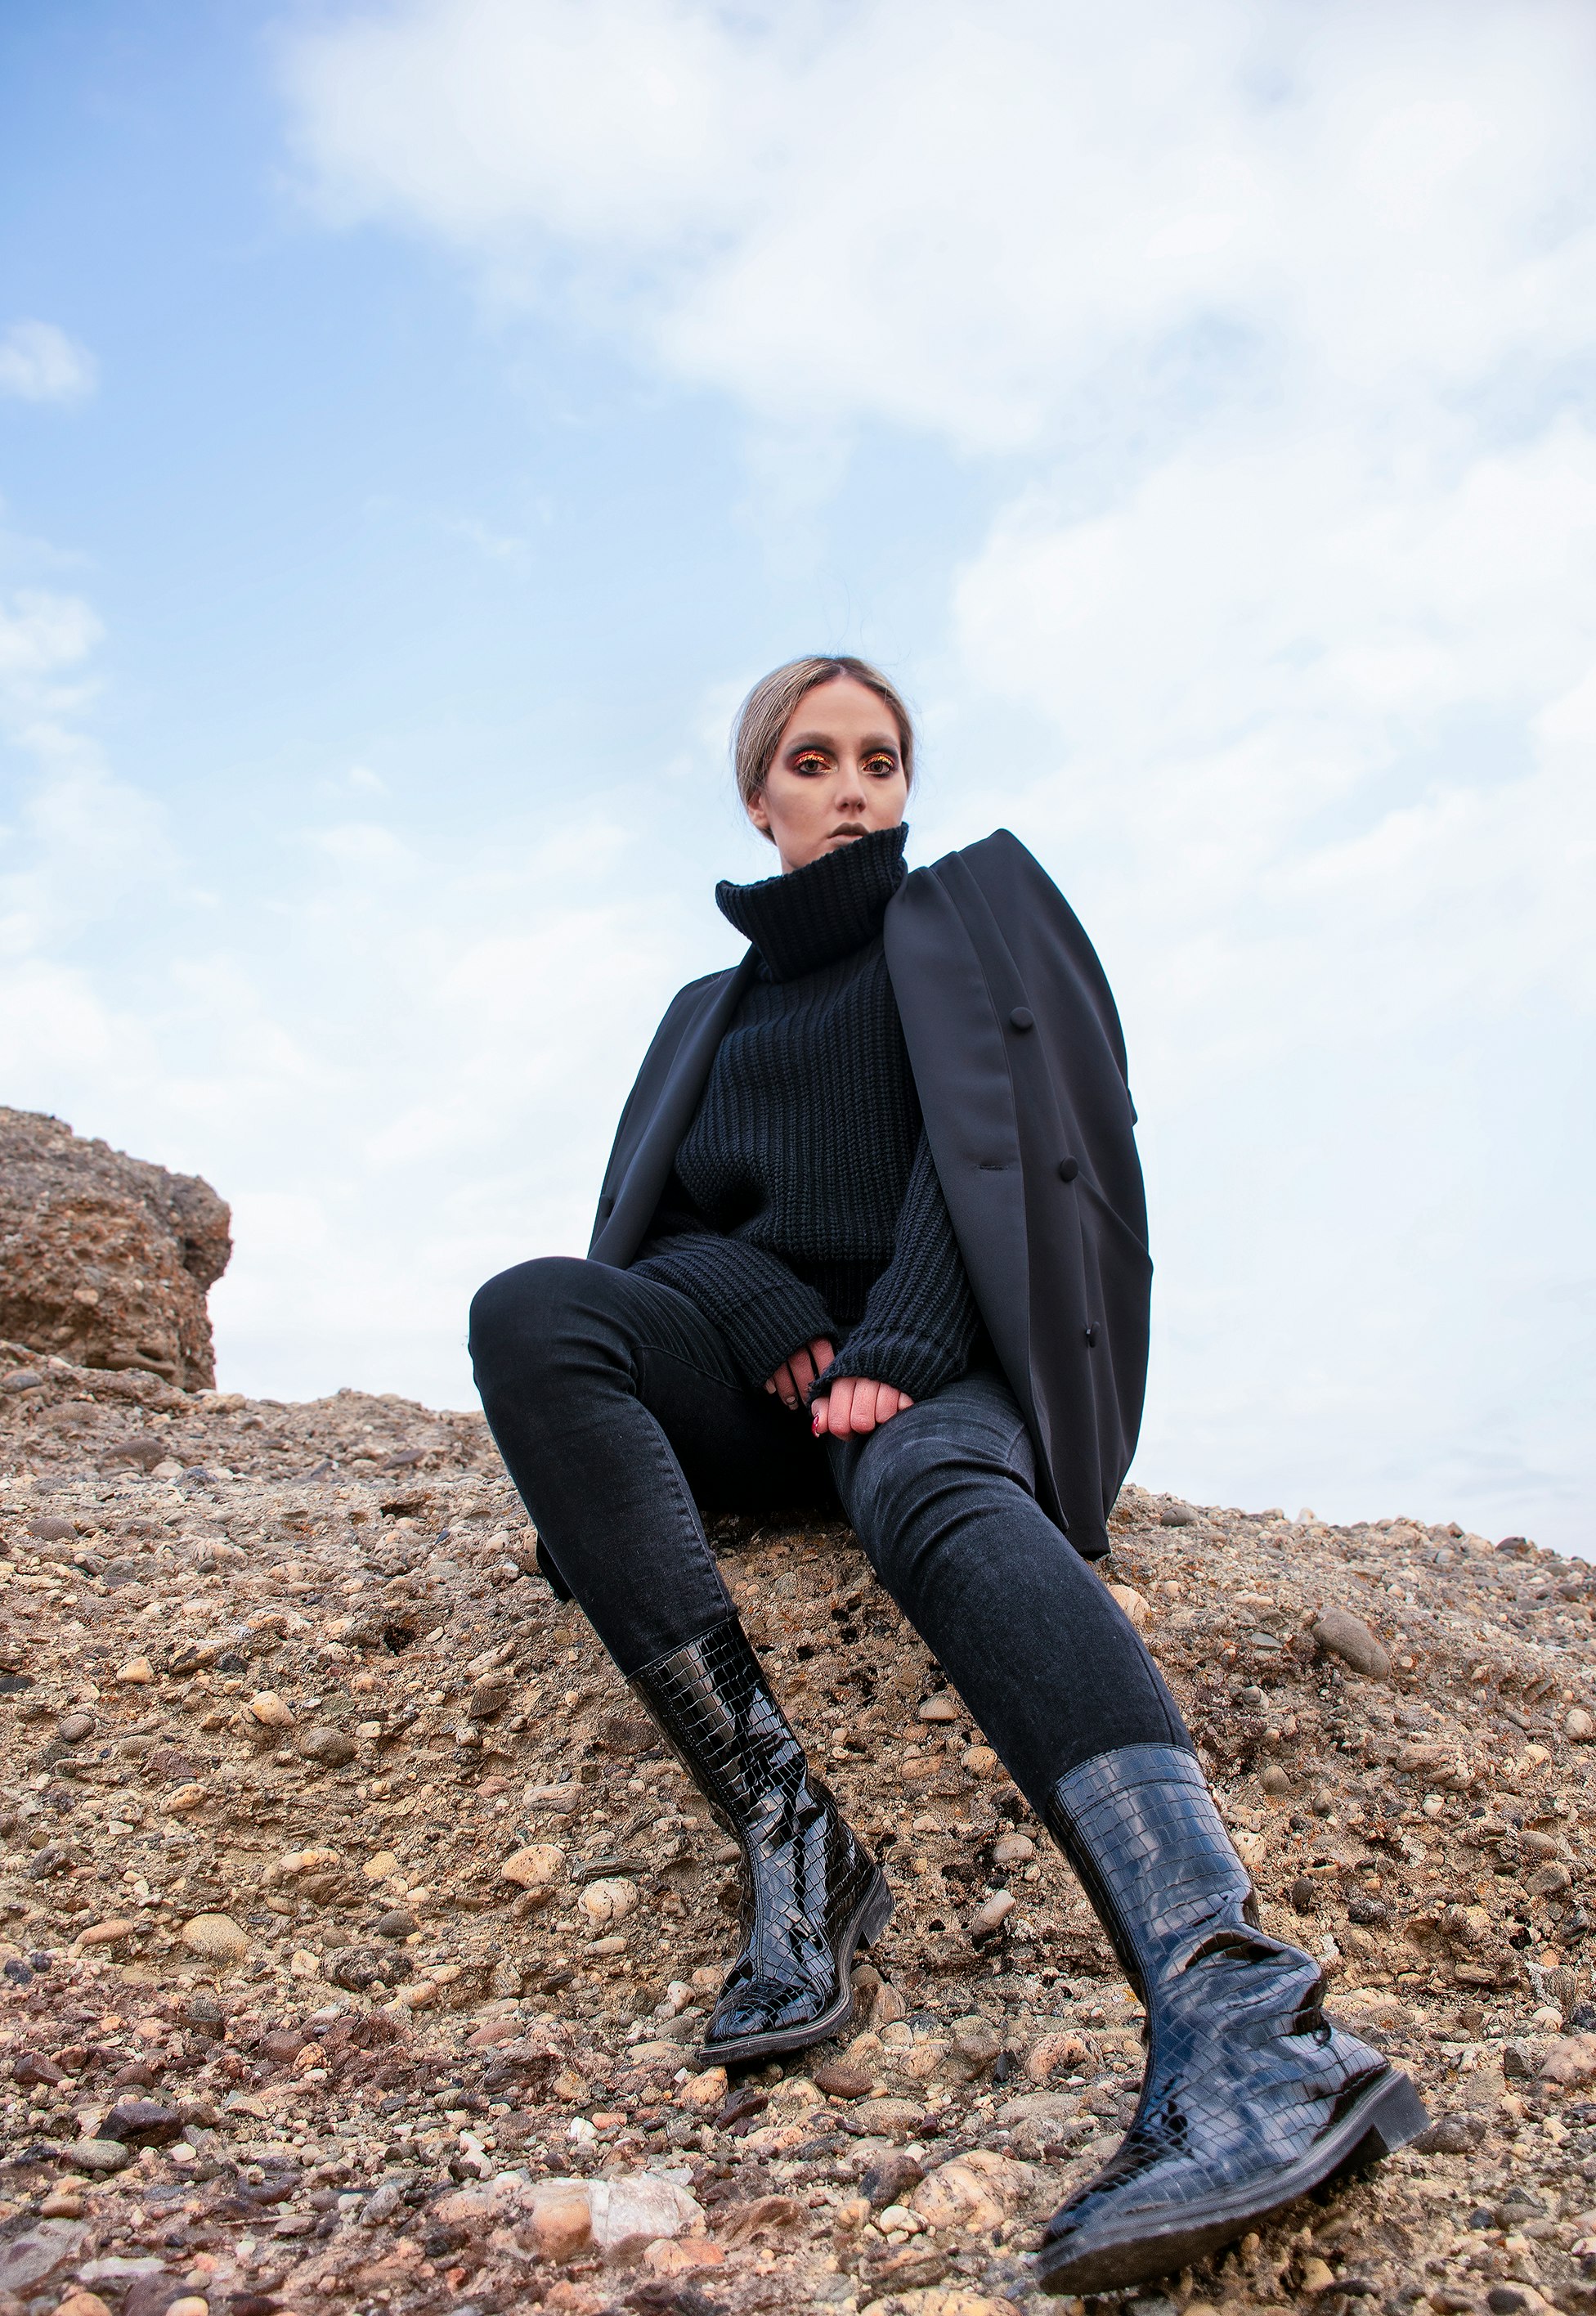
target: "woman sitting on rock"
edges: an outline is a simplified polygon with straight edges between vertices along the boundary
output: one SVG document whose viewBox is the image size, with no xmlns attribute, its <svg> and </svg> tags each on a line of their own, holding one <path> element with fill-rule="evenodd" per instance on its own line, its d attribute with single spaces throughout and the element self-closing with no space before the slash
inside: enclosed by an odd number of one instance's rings
<svg viewBox="0 0 1596 2316">
<path fill-rule="evenodd" d="M 855 1948 L 881 1935 L 892 1905 L 885 1876 L 812 1771 L 735 1613 L 705 1538 L 700 1506 L 754 1513 L 841 1507 L 868 1558 L 1077 1873 L 1148 2011 L 1148 2071 L 1137 2118 L 1109 2165 L 1054 2216 L 1042 2246 L 1043 2281 L 1071 2293 L 1132 2282 L 1193 2261 L 1349 2161 L 1402 2143 L 1425 2119 L 1407 2078 L 1322 2017 L 1318 1965 L 1257 1929 L 1250 1885 L 1207 1790 L 1179 1711 L 1141 1640 L 1091 1568 L 1134 1446 L 1144 1387 L 1150 1266 L 1119 1020 L 1093 948 L 1040 864 L 1006 831 L 910 872 L 903 861 L 915 739 L 908 710 L 886 678 L 855 658 L 797 660 L 755 687 L 735 726 L 735 770 L 748 816 L 777 850 L 779 875 L 716 889 L 718 907 L 751 945 L 740 965 L 687 985 L 669 1005 L 622 1116 L 588 1259 L 541 1258 L 501 1273 L 474 1299 L 470 1345 L 488 1421 L 538 1533 L 545 1573 L 580 1606 L 745 1854 L 745 1939 L 711 2019 L 705 2057 L 735 2066 L 811 2045 L 847 2024 Z"/>
</svg>

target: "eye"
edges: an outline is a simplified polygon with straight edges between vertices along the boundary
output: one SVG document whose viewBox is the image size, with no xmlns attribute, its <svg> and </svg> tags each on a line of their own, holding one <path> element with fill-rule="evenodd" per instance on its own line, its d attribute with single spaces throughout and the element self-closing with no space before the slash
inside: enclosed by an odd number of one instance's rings
<svg viewBox="0 0 1596 2316">
<path fill-rule="evenodd" d="M 883 752 L 867 758 L 864 769 L 869 775 L 878 778 L 890 778 L 896 774 L 899 769 L 897 760 L 890 753 Z"/>
<path fill-rule="evenodd" d="M 825 773 L 829 768 L 827 758 L 820 752 L 815 750 L 806 750 L 798 754 L 792 762 L 791 769 L 799 775 L 809 777 Z"/>
</svg>

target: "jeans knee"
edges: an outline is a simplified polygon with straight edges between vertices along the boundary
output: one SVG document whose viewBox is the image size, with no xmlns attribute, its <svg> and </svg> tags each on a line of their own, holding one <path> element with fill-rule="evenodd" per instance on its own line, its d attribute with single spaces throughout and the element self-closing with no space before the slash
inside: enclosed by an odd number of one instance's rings
<svg viewBox="0 0 1596 2316">
<path fill-rule="evenodd" d="M 581 1258 L 545 1257 L 521 1263 L 496 1275 L 477 1290 L 470 1307 L 468 1347 L 479 1384 L 509 1367 L 524 1379 L 528 1363 L 539 1361 L 561 1340 L 564 1318 L 582 1299 L 583 1275 L 593 1267 Z"/>
<path fill-rule="evenodd" d="M 1013 1446 L 992 1426 L 950 1425 L 939 1418 L 935 1401 L 927 1401 L 894 1417 L 870 1436 L 860 1449 L 848 1499 L 856 1528 L 878 1569 L 928 1525 L 941 1531 L 962 1524 L 963 1518 L 1013 1491 L 1029 1495 L 1025 1474 L 1016 1469 Z"/>
</svg>

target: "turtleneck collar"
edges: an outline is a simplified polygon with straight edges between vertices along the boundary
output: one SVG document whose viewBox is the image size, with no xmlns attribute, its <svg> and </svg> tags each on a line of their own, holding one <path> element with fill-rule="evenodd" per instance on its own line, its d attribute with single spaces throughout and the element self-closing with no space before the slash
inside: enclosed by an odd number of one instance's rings
<svg viewBox="0 0 1596 2316">
<path fill-rule="evenodd" d="M 773 979 L 781 981 L 815 971 L 860 949 L 880 931 L 886 905 L 906 874 L 903 858 L 908 825 L 869 832 L 798 869 L 740 886 L 723 879 L 716 887 L 716 903 L 728 920 L 754 945 Z"/>
</svg>

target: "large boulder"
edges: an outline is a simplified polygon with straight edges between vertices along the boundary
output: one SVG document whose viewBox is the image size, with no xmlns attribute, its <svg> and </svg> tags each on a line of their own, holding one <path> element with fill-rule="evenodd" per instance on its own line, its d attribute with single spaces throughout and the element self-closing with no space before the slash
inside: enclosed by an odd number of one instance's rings
<svg viewBox="0 0 1596 2316">
<path fill-rule="evenodd" d="M 206 1181 L 130 1158 L 99 1140 L 82 1140 L 56 1118 L 0 1107 L 0 1337 L 85 1367 L 151 1371 L 183 1390 L 214 1385 L 214 1356 L 206 1296 L 231 1256 L 230 1209 Z"/>
</svg>

